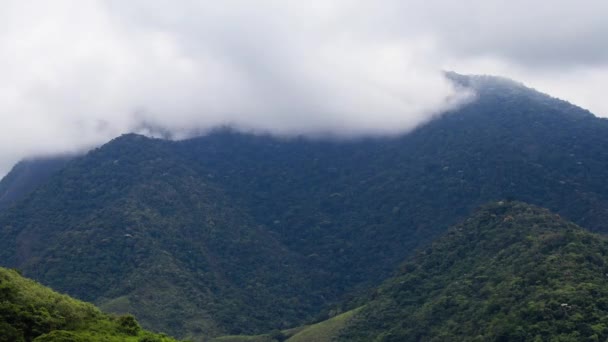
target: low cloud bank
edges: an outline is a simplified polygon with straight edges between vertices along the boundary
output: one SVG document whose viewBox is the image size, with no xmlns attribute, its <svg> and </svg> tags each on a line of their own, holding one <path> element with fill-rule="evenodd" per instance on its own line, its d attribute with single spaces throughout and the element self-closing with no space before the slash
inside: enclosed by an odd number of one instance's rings
<svg viewBox="0 0 608 342">
<path fill-rule="evenodd" d="M 592 1 L 586 6 L 544 1 L 546 6 L 515 1 L 508 5 L 480 0 L 455 3 L 444 1 L 332 1 L 290 2 L 266 0 L 256 1 L 179 1 L 58 0 L 51 2 L 7 0 L 0 15 L 0 121 L 0 175 L 21 157 L 78 151 L 100 144 L 122 133 L 140 130 L 144 126 L 162 127 L 178 138 L 220 126 L 231 126 L 241 130 L 286 135 L 336 135 L 342 137 L 404 133 L 463 102 L 472 96 L 467 90 L 455 88 L 441 73 L 445 69 L 477 73 L 498 71 L 504 75 L 526 75 L 532 82 L 574 97 L 585 93 L 575 87 L 559 87 L 551 80 L 561 66 L 572 75 L 582 67 L 603 70 L 608 54 L 600 40 L 608 34 L 603 1 Z M 544 29 L 538 25 L 541 14 L 560 25 Z M 605 80 L 589 75 L 588 83 L 596 87 Z M 579 43 L 566 51 L 560 42 L 574 41 Z M 601 103 L 582 99 L 585 104 Z"/>
</svg>

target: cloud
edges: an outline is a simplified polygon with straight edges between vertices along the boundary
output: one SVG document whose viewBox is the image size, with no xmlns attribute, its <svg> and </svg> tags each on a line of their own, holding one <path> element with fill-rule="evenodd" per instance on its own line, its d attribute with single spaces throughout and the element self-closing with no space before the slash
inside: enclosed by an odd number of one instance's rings
<svg viewBox="0 0 608 342">
<path fill-rule="evenodd" d="M 470 93 L 456 88 L 443 77 L 442 69 L 479 73 L 497 73 L 510 76 L 608 115 L 608 108 L 598 90 L 605 86 L 608 62 L 608 51 L 602 40 L 608 33 L 605 1 L 481 1 L 315 0 L 304 2 L 269 0 L 181 1 L 57 0 L 50 2 L 27 0 L 4 0 L 0 16 L 0 174 L 24 156 L 83 150 L 123 133 L 140 129 L 143 124 L 167 129 L 179 138 L 220 125 L 231 125 L 243 130 L 279 134 L 338 135 L 343 136 L 393 134 L 407 131 L 467 99 Z"/>
</svg>

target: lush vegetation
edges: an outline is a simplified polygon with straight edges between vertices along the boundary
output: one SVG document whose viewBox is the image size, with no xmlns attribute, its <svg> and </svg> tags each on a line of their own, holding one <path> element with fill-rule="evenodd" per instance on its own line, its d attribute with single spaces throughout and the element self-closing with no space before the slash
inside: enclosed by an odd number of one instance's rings
<svg viewBox="0 0 608 342">
<path fill-rule="evenodd" d="M 140 342 L 170 342 L 175 340 L 166 336 L 152 333 L 142 330 L 136 320 L 131 315 L 115 316 L 104 314 L 91 304 L 79 301 L 65 295 L 59 294 L 33 281 L 22 277 L 14 270 L 0 268 L 0 342 L 24 342 L 28 341 L 43 342 L 97 342 L 125 341 Z"/>
<path fill-rule="evenodd" d="M 132 313 L 147 326 L 187 339 L 230 332 L 235 333 L 270 330 L 278 326 L 293 326 L 308 318 L 305 314 L 313 312 L 310 304 L 321 299 L 306 300 L 311 292 L 304 289 L 315 279 L 304 272 L 304 259 L 286 248 L 266 229 L 257 224 L 242 210 L 229 201 L 217 186 L 176 159 L 163 141 L 152 141 L 142 137 L 129 136 L 73 162 L 48 184 L 4 214 L 0 234 L 4 249 L 0 253 L 5 263 L 16 265 L 42 282 L 84 300 L 93 301 L 105 310 L 118 313 Z M 12 238 L 17 244 L 7 244 Z"/>
<path fill-rule="evenodd" d="M 323 310 L 322 319 L 354 307 L 335 308 L 335 304 L 364 291 L 387 277 L 414 249 L 427 243 L 486 201 L 510 198 L 544 206 L 591 230 L 608 230 L 608 150 L 608 122 L 574 106 L 501 79 L 453 76 L 459 82 L 477 89 L 479 99 L 404 136 L 346 141 L 283 139 L 222 131 L 177 143 L 127 134 L 84 156 L 71 161 L 34 192 L 0 213 L 0 259 L 3 265 L 22 269 L 25 275 L 114 312 L 135 314 L 144 327 L 158 329 L 186 339 L 229 334 L 258 334 L 304 324 Z"/>
<path fill-rule="evenodd" d="M 66 156 L 52 157 L 28 160 L 21 161 L 14 166 L 10 173 L 0 180 L 0 211 L 23 198 L 31 192 L 38 186 L 46 182 L 52 175 L 65 166 L 72 157 Z"/>
<path fill-rule="evenodd" d="M 504 203 L 500 202 L 485 207 L 467 220 L 451 229 L 441 238 L 402 265 L 399 275 L 387 281 L 374 292 L 365 306 L 342 332 L 340 340 L 348 341 L 605 341 L 608 337 L 608 239 L 585 230 L 546 210 L 520 203 Z"/>
</svg>

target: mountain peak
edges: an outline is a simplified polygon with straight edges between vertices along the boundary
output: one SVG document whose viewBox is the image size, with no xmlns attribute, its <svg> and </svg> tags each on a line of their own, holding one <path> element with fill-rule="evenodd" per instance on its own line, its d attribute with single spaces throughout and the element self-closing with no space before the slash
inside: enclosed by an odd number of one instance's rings
<svg viewBox="0 0 608 342">
<path fill-rule="evenodd" d="M 522 103 L 522 100 L 531 101 L 553 111 L 573 117 L 578 118 L 596 118 L 592 113 L 569 102 L 552 96 L 527 86 L 525 84 L 506 77 L 490 75 L 467 75 L 461 74 L 451 71 L 445 71 L 445 76 L 457 86 L 467 88 L 473 90 L 477 96 L 477 100 L 488 102 L 499 100 L 509 103 Z"/>
</svg>

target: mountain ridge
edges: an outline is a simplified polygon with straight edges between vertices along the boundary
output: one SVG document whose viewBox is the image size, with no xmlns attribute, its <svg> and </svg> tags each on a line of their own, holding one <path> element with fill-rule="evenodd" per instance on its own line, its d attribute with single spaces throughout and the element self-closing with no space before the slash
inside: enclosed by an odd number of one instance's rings
<svg viewBox="0 0 608 342">
<path fill-rule="evenodd" d="M 403 136 L 336 141 L 249 135 L 223 130 L 201 137 L 175 142 L 134 135 L 124 135 L 82 157 L 74 159 L 34 192 L 0 213 L 0 255 L 3 265 L 22 268 L 25 274 L 61 290 L 120 312 L 143 307 L 141 322 L 145 327 L 158 327 L 179 337 L 239 333 L 260 333 L 305 323 L 320 311 L 383 281 L 414 249 L 423 246 L 485 202 L 509 197 L 547 207 L 593 231 L 606 231 L 608 215 L 608 152 L 601 149 L 608 144 L 608 121 L 590 116 L 587 111 L 522 87 L 497 81 L 492 90 L 479 94 L 476 100 Z M 159 284 L 175 297 L 163 298 L 153 284 Z M 260 298 L 249 299 L 249 293 L 260 293 Z"/>
</svg>

